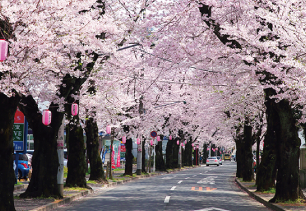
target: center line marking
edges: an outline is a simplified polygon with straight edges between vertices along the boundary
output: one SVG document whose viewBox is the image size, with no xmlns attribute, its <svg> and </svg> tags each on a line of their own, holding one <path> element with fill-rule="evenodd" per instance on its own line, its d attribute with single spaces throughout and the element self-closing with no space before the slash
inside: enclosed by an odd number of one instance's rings
<svg viewBox="0 0 306 211">
<path fill-rule="evenodd" d="M 171 196 L 166 196 L 165 201 L 164 199 L 164 203 L 169 203 L 170 197 Z"/>
<path fill-rule="evenodd" d="M 173 186 L 170 190 L 174 190 L 176 187 L 177 186 Z"/>
<path fill-rule="evenodd" d="M 183 181 L 182 180 L 177 183 L 179 184 L 183 182 Z"/>
</svg>

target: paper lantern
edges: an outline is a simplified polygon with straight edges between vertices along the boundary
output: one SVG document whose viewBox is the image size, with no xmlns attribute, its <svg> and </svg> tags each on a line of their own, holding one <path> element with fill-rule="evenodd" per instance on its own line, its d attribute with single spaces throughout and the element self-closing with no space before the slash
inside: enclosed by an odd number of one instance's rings
<svg viewBox="0 0 306 211">
<path fill-rule="evenodd" d="M 185 144 L 187 144 L 187 140 L 185 140 Z"/>
<path fill-rule="evenodd" d="M 194 147 L 194 143 L 190 144 L 193 146 L 191 147 Z"/>
<path fill-rule="evenodd" d="M 150 140 L 150 145 L 153 146 L 153 140 L 154 139 Z"/>
<path fill-rule="evenodd" d="M 195 150 L 195 147 L 192 148 Z"/>
<path fill-rule="evenodd" d="M 78 114 L 78 104 L 74 103 L 72 103 L 71 108 L 71 113 L 74 117 L 75 116 Z"/>
<path fill-rule="evenodd" d="M 181 146 L 184 146 L 184 143 L 181 143 Z"/>
<path fill-rule="evenodd" d="M 106 127 L 106 132 L 107 134 L 111 134 L 111 127 L 109 126 Z"/>
<path fill-rule="evenodd" d="M 6 60 L 8 52 L 8 42 L 6 40 L 2 39 L 0 39 L 0 62 L 4 62 L 2 61 Z"/>
<path fill-rule="evenodd" d="M 179 145 L 179 141 L 177 141 L 177 145 Z"/>
<path fill-rule="evenodd" d="M 126 137 L 124 135 L 122 138 L 122 143 L 125 144 L 126 142 Z"/>
<path fill-rule="evenodd" d="M 160 140 L 160 136 L 157 136 L 157 140 L 159 143 Z"/>
<path fill-rule="evenodd" d="M 139 146 L 140 142 L 140 139 L 138 137 L 137 139 L 137 143 Z"/>
<path fill-rule="evenodd" d="M 199 145 L 197 145 L 196 147 L 198 150 L 199 146 Z"/>
<path fill-rule="evenodd" d="M 42 119 L 42 123 L 47 126 L 48 125 L 52 124 L 51 123 L 51 111 L 47 110 L 44 110 L 43 112 Z"/>
<path fill-rule="evenodd" d="M 172 140 L 172 136 L 170 134 L 169 139 L 170 140 Z"/>
</svg>

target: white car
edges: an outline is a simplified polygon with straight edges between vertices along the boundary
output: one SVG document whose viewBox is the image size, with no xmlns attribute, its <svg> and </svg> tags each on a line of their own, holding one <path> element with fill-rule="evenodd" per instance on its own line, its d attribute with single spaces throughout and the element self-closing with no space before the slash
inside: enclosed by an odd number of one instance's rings
<svg viewBox="0 0 306 211">
<path fill-rule="evenodd" d="M 217 157 L 208 157 L 206 161 L 206 166 L 212 165 L 216 165 L 219 166 L 219 159 L 218 161 Z"/>
<path fill-rule="evenodd" d="M 219 165 L 222 165 L 222 160 L 221 156 L 217 156 L 217 158 L 219 161 Z"/>
</svg>

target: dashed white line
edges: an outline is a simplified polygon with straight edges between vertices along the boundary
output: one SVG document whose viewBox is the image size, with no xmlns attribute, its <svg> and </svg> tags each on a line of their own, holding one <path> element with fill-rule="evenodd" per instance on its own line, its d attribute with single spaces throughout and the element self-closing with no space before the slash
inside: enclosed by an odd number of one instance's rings
<svg viewBox="0 0 306 211">
<path fill-rule="evenodd" d="M 191 177 L 188 177 L 184 179 L 189 179 Z"/>
<path fill-rule="evenodd" d="M 182 180 L 177 183 L 179 184 L 183 182 L 183 181 Z"/>
<path fill-rule="evenodd" d="M 175 190 L 176 186 L 174 186 L 169 190 Z"/>
<path fill-rule="evenodd" d="M 164 199 L 164 203 L 169 203 L 170 199 L 170 196 L 166 196 L 165 201 Z"/>
<path fill-rule="evenodd" d="M 197 175 L 192 176 L 195 177 Z"/>
</svg>

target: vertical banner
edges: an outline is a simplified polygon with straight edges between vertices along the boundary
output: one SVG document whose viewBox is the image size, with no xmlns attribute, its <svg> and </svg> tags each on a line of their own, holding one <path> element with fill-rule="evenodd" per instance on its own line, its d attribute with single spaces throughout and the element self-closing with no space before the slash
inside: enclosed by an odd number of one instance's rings
<svg viewBox="0 0 306 211">
<path fill-rule="evenodd" d="M 26 152 L 26 148 L 23 146 L 26 146 L 26 142 L 27 132 L 25 126 L 27 126 L 26 123 L 24 114 L 18 109 L 17 110 L 14 117 L 13 136 L 14 151 L 24 151 L 24 153 Z"/>
<path fill-rule="evenodd" d="M 115 153 L 114 148 L 113 146 L 112 153 L 112 160 L 111 161 L 112 169 L 115 169 L 116 168 L 115 163 Z"/>
<path fill-rule="evenodd" d="M 115 166 L 120 168 L 120 144 L 118 147 L 118 151 L 117 162 L 117 166 Z"/>
</svg>

